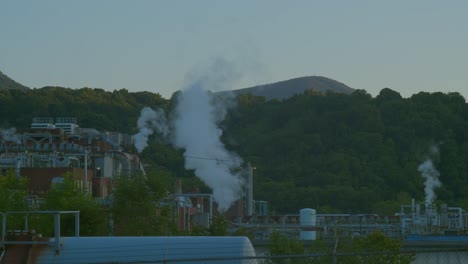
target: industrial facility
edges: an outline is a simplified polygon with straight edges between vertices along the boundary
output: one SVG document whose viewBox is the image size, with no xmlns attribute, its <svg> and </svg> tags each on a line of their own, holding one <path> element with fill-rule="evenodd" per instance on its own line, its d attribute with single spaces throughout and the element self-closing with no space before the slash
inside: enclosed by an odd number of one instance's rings
<svg viewBox="0 0 468 264">
<path fill-rule="evenodd" d="M 0 137 L 0 176 L 12 171 L 16 176 L 28 178 L 29 202 L 35 210 L 34 204 L 39 204 L 47 192 L 54 184 L 62 182 L 66 176 L 71 176 L 83 192 L 90 194 L 104 205 L 109 205 L 111 201 L 112 181 L 117 176 L 131 176 L 138 173 L 145 175 L 144 167 L 138 155 L 135 155 L 134 138 L 130 135 L 117 132 L 99 131 L 93 128 L 83 128 L 79 126 L 76 118 L 70 117 L 64 117 L 50 118 L 39 117 L 33 118 L 30 128 L 1 130 Z M 161 202 L 160 206 L 168 205 L 172 208 L 180 230 L 190 230 L 194 224 L 209 228 L 213 218 L 213 210 L 217 209 L 211 193 L 182 193 L 180 183 L 177 188 Z M 229 210 L 229 216 L 240 219 L 244 216 L 244 204 L 253 204 L 252 193 L 247 198 L 247 202 L 239 201 Z"/>
<path fill-rule="evenodd" d="M 0 170 L 4 175 L 9 169 L 14 168 L 15 175 L 29 178 L 29 189 L 32 195 L 40 199 L 53 183 L 62 180 L 65 175 L 71 175 L 85 192 L 92 193 L 94 197 L 106 199 L 109 195 L 111 190 L 111 179 L 119 175 L 131 175 L 135 173 L 145 173 L 138 156 L 126 151 L 132 147 L 132 136 L 116 132 L 100 132 L 92 128 L 80 128 L 75 118 L 34 118 L 30 129 L 14 131 L 9 134 L 4 131 L 0 136 Z"/>
<path fill-rule="evenodd" d="M 313 209 L 307 208 L 300 210 L 299 214 L 275 215 L 255 215 L 251 217 L 246 217 L 244 222 L 232 224 L 232 230 L 242 227 L 250 230 L 254 237 L 253 244 L 268 240 L 271 233 L 275 231 L 280 232 L 291 238 L 303 240 L 332 239 L 339 237 L 356 237 L 365 236 L 373 232 L 379 231 L 392 238 L 403 240 L 417 240 L 423 237 L 427 238 L 431 236 L 447 237 L 451 236 L 452 240 L 468 234 L 468 213 L 461 208 L 455 207 L 449 207 L 445 204 L 441 204 L 439 211 L 435 205 L 427 205 L 423 203 L 416 203 L 414 198 L 409 205 L 401 205 L 401 210 L 392 215 L 384 216 L 376 214 L 319 214 Z"/>
<path fill-rule="evenodd" d="M 253 168 L 249 163 L 244 170 L 244 196 L 232 205 L 226 213 L 229 224 L 228 231 L 234 233 L 241 228 L 247 231 L 251 240 L 243 237 L 79 237 L 79 226 L 76 227 L 76 237 L 60 237 L 60 214 L 72 213 L 79 216 L 79 212 L 48 212 L 34 211 L 35 206 L 55 183 L 59 183 L 67 176 L 71 176 L 82 191 L 102 201 L 104 206 L 110 202 L 113 178 L 123 175 L 131 177 L 137 173 L 146 174 L 140 158 L 135 153 L 132 136 L 116 132 L 98 131 L 93 128 L 80 128 L 75 118 L 34 118 L 30 129 L 3 131 L 0 135 L 0 174 L 13 173 L 19 177 L 28 177 L 31 210 L 24 214 L 49 213 L 54 215 L 56 235 L 52 238 L 41 238 L 26 227 L 18 232 L 7 230 L 6 215 L 23 212 L 0 212 L 2 219 L 2 236 L 0 250 L 8 246 L 8 250 L 1 251 L 0 264 L 6 263 L 18 256 L 34 256 L 36 263 L 87 263 L 100 257 L 104 263 L 115 261 L 152 261 L 175 260 L 183 256 L 194 261 L 201 255 L 213 258 L 224 257 L 233 258 L 231 263 L 243 263 L 241 257 L 255 257 L 253 246 L 265 246 L 273 232 L 278 232 L 290 238 L 309 242 L 320 239 L 331 241 L 341 237 L 356 238 L 378 231 L 390 237 L 402 240 L 409 246 L 415 246 L 432 244 L 437 245 L 459 246 L 461 241 L 468 241 L 468 213 L 461 208 L 417 202 L 413 199 L 391 215 L 383 216 L 376 214 L 322 214 L 311 208 L 305 208 L 292 214 L 274 215 L 269 212 L 268 202 L 254 199 Z M 190 231 L 195 224 L 207 228 L 212 225 L 216 204 L 211 193 L 182 193 L 181 181 L 177 181 L 174 191 L 161 201 L 159 206 L 171 206 L 179 230 Z M 139 244 L 138 254 L 131 254 L 126 249 Z M 88 258 L 82 257 L 85 251 Z"/>
<path fill-rule="evenodd" d="M 116 237 L 111 236 L 103 237 L 80 237 L 79 216 L 79 211 L 26 211 L 20 212 L 0 213 L 2 220 L 2 234 L 0 244 L 0 264 L 25 263 L 32 263 L 36 264 L 45 263 L 72 263 L 76 264 L 87 263 L 155 263 L 180 262 L 187 263 L 204 263 L 218 259 L 223 259 L 223 263 L 256 263 L 255 259 L 248 259 L 255 256 L 255 251 L 248 237 L 231 237 L 227 236 L 219 237 L 212 236 L 208 237 L 195 236 L 177 237 L 160 237 L 148 236 L 130 237 L 126 236 Z M 54 216 L 54 238 L 45 238 L 31 230 L 27 229 L 28 216 L 35 214 L 49 214 Z M 75 237 L 61 237 L 60 232 L 60 222 L 61 216 L 67 214 L 75 214 Z M 7 216 L 13 214 L 25 216 L 25 225 L 22 231 L 6 231 Z"/>
<path fill-rule="evenodd" d="M 29 178 L 28 187 L 33 199 L 39 200 L 55 182 L 60 182 L 65 175 L 71 175 L 83 191 L 91 193 L 94 197 L 106 201 L 110 196 L 112 179 L 119 175 L 132 175 L 136 173 L 145 173 L 144 168 L 138 156 L 134 154 L 133 139 L 131 135 L 79 127 L 76 118 L 61 117 L 57 118 L 34 118 L 29 129 L 3 132 L 0 136 L 0 168 L 3 174 L 8 170 L 14 169 L 15 175 Z M 323 214 L 307 211 L 311 219 L 303 218 L 303 214 L 271 215 L 268 209 L 268 202 L 254 200 L 253 191 L 253 167 L 248 163 L 244 174 L 245 180 L 244 197 L 238 201 L 226 212 L 231 222 L 230 230 L 234 231 L 240 227 L 246 228 L 254 234 L 255 240 L 267 240 L 272 230 L 277 230 L 293 238 L 308 240 L 339 236 L 362 236 L 377 230 L 383 232 L 389 236 L 401 238 L 411 234 L 422 234 L 455 235 L 465 234 L 468 227 L 468 216 L 464 210 L 442 204 L 439 209 L 434 205 L 421 204 L 414 201 L 407 205 L 402 205 L 400 212 L 387 216 L 380 216 L 376 214 Z M 216 204 L 210 193 L 182 193 L 181 183 L 177 182 L 174 192 L 160 203 L 175 205 L 179 228 L 183 230 L 190 230 L 193 223 L 206 227 L 211 224 Z"/>
</svg>

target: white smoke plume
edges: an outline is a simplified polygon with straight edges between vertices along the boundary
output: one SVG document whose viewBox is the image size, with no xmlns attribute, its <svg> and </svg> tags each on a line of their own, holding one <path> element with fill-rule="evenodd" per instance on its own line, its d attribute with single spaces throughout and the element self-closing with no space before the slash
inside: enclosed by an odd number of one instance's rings
<svg viewBox="0 0 468 264">
<path fill-rule="evenodd" d="M 171 123 L 171 142 L 175 147 L 185 149 L 185 169 L 194 170 L 197 177 L 213 190 L 213 198 L 217 202 L 219 211 L 226 211 L 242 194 L 243 180 L 238 171 L 242 163 L 241 158 L 236 154 L 226 150 L 220 139 L 223 132 L 219 127 L 219 123 L 224 119 L 228 107 L 232 106 L 228 98 L 224 97 L 223 99 L 216 97 L 210 91 L 227 89 L 232 88 L 232 84 L 241 76 L 235 68 L 234 64 L 218 58 L 212 61 L 208 67 L 199 67 L 196 72 L 191 72 L 188 76 L 188 84 L 176 99 L 175 112 L 170 115 L 174 117 Z M 163 134 L 168 132 L 165 119 L 159 118 L 164 115 L 161 109 L 157 112 L 145 107 L 137 124 L 141 131 L 135 137 L 138 151 L 141 152 L 147 145 L 147 139 L 153 132 L 153 127 Z"/>
<path fill-rule="evenodd" d="M 16 128 L 11 128 L 7 129 L 0 129 L 0 133 L 2 137 L 2 142 L 12 142 L 18 144 L 22 143 L 21 142 L 20 136 L 16 134 Z"/>
<path fill-rule="evenodd" d="M 140 117 L 137 122 L 137 127 L 139 128 L 139 132 L 133 136 L 135 141 L 135 147 L 140 154 L 148 145 L 147 141 L 149 136 L 153 134 L 155 129 L 160 132 L 164 138 L 169 134 L 169 130 L 167 124 L 167 122 L 164 111 L 162 109 L 158 109 L 155 111 L 149 107 L 144 107 L 141 111 Z"/>
<path fill-rule="evenodd" d="M 425 186 L 424 191 L 425 189 L 425 201 L 426 205 L 431 205 L 436 198 L 435 189 L 442 185 L 439 179 L 440 174 L 434 166 L 432 159 L 428 158 L 426 161 L 419 165 L 418 170 L 422 175 L 425 180 L 424 184 Z M 432 155 L 438 154 L 438 148 L 434 145 L 430 150 Z"/>
<path fill-rule="evenodd" d="M 240 175 L 232 172 L 234 169 L 239 168 L 242 162 L 238 156 L 226 150 L 220 139 L 222 134 L 222 130 L 218 128 L 217 123 L 221 120 L 217 119 L 217 114 L 224 111 L 216 109 L 211 102 L 212 96 L 200 87 L 194 86 L 184 92 L 179 99 L 179 103 L 177 107 L 178 118 L 174 123 L 175 133 L 173 142 L 176 147 L 185 149 L 185 168 L 195 170 L 195 174 L 213 189 L 213 196 L 219 206 L 220 211 L 227 210 L 240 195 L 242 190 L 242 181 Z"/>
<path fill-rule="evenodd" d="M 240 75 L 235 69 L 231 63 L 221 59 L 216 59 L 205 73 L 191 76 L 194 80 L 179 96 L 176 108 L 176 118 L 173 123 L 174 131 L 173 143 L 176 147 L 185 149 L 185 169 L 193 169 L 198 177 L 213 189 L 213 197 L 217 202 L 219 211 L 225 211 L 241 196 L 243 181 L 241 176 L 233 171 L 240 168 L 242 161 L 239 156 L 225 149 L 224 145 L 220 139 L 223 132 L 218 125 L 224 118 L 230 104 L 226 104 L 226 100 L 222 101 L 214 96 L 209 90 L 224 89 L 238 79 Z"/>
</svg>

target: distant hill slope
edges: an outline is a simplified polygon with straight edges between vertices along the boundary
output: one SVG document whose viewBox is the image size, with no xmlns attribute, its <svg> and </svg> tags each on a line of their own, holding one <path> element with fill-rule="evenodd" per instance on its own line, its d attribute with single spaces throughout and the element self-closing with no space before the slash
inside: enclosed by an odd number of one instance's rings
<svg viewBox="0 0 468 264">
<path fill-rule="evenodd" d="M 230 91 L 236 95 L 248 93 L 259 96 L 263 96 L 268 99 L 285 99 L 297 94 L 302 94 L 306 90 L 310 89 L 324 93 L 329 90 L 335 92 L 349 94 L 355 90 L 350 87 L 333 79 L 320 76 L 310 76 L 306 77 L 301 77 L 269 84 Z"/>
<path fill-rule="evenodd" d="M 15 81 L 4 74 L 0 71 L 0 90 L 5 89 L 11 89 L 24 90 L 28 90 L 29 88 Z"/>
</svg>

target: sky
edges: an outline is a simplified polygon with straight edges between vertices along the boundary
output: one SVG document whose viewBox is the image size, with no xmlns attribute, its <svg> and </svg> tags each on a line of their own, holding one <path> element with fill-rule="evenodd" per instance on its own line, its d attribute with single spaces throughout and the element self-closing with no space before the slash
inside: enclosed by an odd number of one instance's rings
<svg viewBox="0 0 468 264">
<path fill-rule="evenodd" d="M 40 88 L 46 86 L 60 86 L 73 88 L 90 87 L 110 90 L 126 88 L 130 91 L 147 91 L 159 93 L 167 99 L 174 92 L 183 88 L 192 72 L 205 67 L 210 61 L 223 58 L 239 70 L 242 75 L 227 89 L 237 89 L 305 76 L 323 76 L 334 79 L 356 89 L 363 89 L 375 96 L 385 87 L 399 92 L 405 98 L 422 91 L 431 92 L 458 92 L 468 99 L 468 1 L 398 0 L 389 1 L 307 0 L 280 1 L 272 0 L 184 0 L 141 0 L 137 1 L 99 0 L 64 1 L 60 0 L 3 0 L 0 4 L 0 71 L 17 81 L 31 88 Z"/>
</svg>

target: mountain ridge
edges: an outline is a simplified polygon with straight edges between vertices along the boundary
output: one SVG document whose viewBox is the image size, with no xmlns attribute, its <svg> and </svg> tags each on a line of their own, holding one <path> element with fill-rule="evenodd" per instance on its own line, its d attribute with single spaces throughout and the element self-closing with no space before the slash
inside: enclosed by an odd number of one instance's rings
<svg viewBox="0 0 468 264">
<path fill-rule="evenodd" d="M 321 76 L 305 76 L 268 84 L 254 86 L 235 90 L 219 92 L 222 93 L 232 93 L 235 95 L 245 94 L 249 93 L 258 96 L 264 96 L 267 100 L 276 99 L 286 99 L 295 95 L 304 93 L 304 91 L 309 90 L 325 93 L 328 91 L 339 93 L 351 94 L 354 90 L 354 89 L 344 84 L 333 79 Z"/>
<path fill-rule="evenodd" d="M 21 84 L 12 79 L 6 75 L 1 71 L 0 72 L 0 90 L 20 90 L 24 91 L 29 89 L 28 87 Z"/>
</svg>

